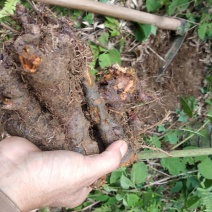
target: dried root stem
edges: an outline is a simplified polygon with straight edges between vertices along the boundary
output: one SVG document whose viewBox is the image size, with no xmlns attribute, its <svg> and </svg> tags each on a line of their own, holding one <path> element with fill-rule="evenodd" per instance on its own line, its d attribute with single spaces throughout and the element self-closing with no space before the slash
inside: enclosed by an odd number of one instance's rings
<svg viewBox="0 0 212 212">
<path fill-rule="evenodd" d="M 96 85 L 93 77 L 88 69 L 87 68 L 84 72 L 84 77 L 83 84 L 85 89 L 86 95 L 86 99 L 89 106 L 89 111 L 91 115 L 92 120 L 97 126 L 100 132 L 102 140 L 106 146 L 117 140 L 122 138 L 123 140 L 124 136 L 123 129 L 117 124 L 112 120 L 105 107 L 105 103 L 103 99 L 104 98 L 101 98 L 98 92 L 98 89 Z"/>
</svg>

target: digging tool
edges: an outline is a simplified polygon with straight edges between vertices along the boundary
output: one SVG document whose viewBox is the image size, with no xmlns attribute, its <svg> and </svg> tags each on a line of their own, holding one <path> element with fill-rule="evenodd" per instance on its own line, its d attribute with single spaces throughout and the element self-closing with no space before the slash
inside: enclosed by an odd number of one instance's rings
<svg viewBox="0 0 212 212">
<path fill-rule="evenodd" d="M 177 35 L 176 36 L 173 42 L 171 47 L 166 54 L 161 66 L 159 69 L 158 74 L 157 80 L 155 81 L 159 81 L 161 77 L 170 64 L 173 60 L 175 56 L 176 56 L 184 41 L 187 34 L 185 31 L 185 29 L 186 21 L 182 21 L 182 25 L 181 32 Z"/>
<path fill-rule="evenodd" d="M 159 28 L 164 29 L 170 30 L 177 31 L 182 27 L 182 23 L 181 20 L 175 18 L 162 16 L 154 15 L 149 13 L 143 12 L 128 8 L 116 5 L 114 5 L 103 3 L 92 0 L 38 0 L 34 0 L 36 1 L 45 3 L 64 7 L 69 8 L 81 10 L 95 13 L 122 19 L 136 22 L 146 24 L 150 24 L 154 25 Z"/>
</svg>

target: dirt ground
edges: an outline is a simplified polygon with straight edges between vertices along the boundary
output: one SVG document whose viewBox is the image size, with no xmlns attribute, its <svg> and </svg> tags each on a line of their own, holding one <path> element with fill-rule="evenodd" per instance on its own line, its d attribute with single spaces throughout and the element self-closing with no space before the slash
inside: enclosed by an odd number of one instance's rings
<svg viewBox="0 0 212 212">
<path fill-rule="evenodd" d="M 87 72 L 90 55 L 89 47 L 76 37 L 66 21 L 61 21 L 57 26 L 49 16 L 47 21 L 48 25 L 39 28 L 31 16 L 27 16 L 25 20 L 20 19 L 24 29 L 21 35 L 6 44 L 5 60 L 1 65 L 2 73 L 1 78 L 0 97 L 2 109 L 0 114 L 2 121 L 0 127 L 0 134 L 4 136 L 4 129 L 10 134 L 25 137 L 32 141 L 42 149 L 67 149 L 76 151 L 86 154 L 93 154 L 103 150 L 101 142 L 106 146 L 118 138 L 126 139 L 133 143 L 149 126 L 153 126 L 162 120 L 171 112 L 180 107 L 179 96 L 199 96 L 201 86 L 204 76 L 204 65 L 202 61 L 206 56 L 203 45 L 199 45 L 197 37 L 188 35 L 176 56 L 163 75 L 158 80 L 158 73 L 161 63 L 158 55 L 164 57 L 171 45 L 174 37 L 172 33 L 159 29 L 157 35 L 138 45 L 133 51 L 136 56 L 131 62 L 123 63 L 122 67 L 110 67 L 106 73 L 101 76 L 102 80 L 93 83 L 90 76 Z M 19 8 L 19 18 L 25 13 L 24 8 Z M 127 55 L 132 52 L 123 52 Z"/>
<path fill-rule="evenodd" d="M 140 107 L 136 109 L 136 112 L 140 114 L 140 118 L 144 123 L 144 125 L 154 124 L 162 119 L 168 111 L 175 111 L 175 109 L 180 108 L 179 96 L 185 96 L 183 97 L 193 96 L 198 97 L 200 94 L 200 90 L 203 78 L 204 78 L 204 65 L 202 61 L 201 61 L 204 57 L 204 53 L 202 48 L 198 45 L 194 46 L 191 45 L 192 41 L 190 40 L 188 35 L 176 56 L 159 80 L 157 80 L 158 76 L 158 72 L 160 67 L 161 61 L 156 54 L 149 51 L 149 54 L 144 54 L 141 62 L 135 62 L 135 68 L 140 79 L 142 79 L 146 84 L 146 88 L 151 91 L 157 94 L 150 103 L 145 106 Z M 160 31 L 157 35 L 149 40 L 149 46 L 159 55 L 163 57 L 169 49 L 172 41 L 168 32 Z M 192 39 L 196 41 L 196 37 Z"/>
</svg>

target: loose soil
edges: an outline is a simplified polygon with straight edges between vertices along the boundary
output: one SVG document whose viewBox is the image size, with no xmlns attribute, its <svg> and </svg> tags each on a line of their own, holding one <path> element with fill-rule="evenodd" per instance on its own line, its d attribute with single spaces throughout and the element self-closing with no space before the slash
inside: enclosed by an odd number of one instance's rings
<svg viewBox="0 0 212 212">
<path fill-rule="evenodd" d="M 5 49 L 2 53 L 0 80 L 0 95 L 2 124 L 0 129 L 2 134 L 5 129 L 10 135 L 24 136 L 43 150 L 66 149 L 75 151 L 85 154 L 93 154 L 103 150 L 108 145 L 116 139 L 126 139 L 131 145 L 133 150 L 136 151 L 136 139 L 150 127 L 164 119 L 168 119 L 167 113 L 180 107 L 179 96 L 199 96 L 201 84 L 204 77 L 204 65 L 201 61 L 205 56 L 203 47 L 198 45 L 194 46 L 190 44 L 198 39 L 187 37 L 177 55 L 161 78 L 157 80 L 160 61 L 156 53 L 163 57 L 171 46 L 173 35 L 169 32 L 159 30 L 157 35 L 142 44 L 135 49 L 136 59 L 120 67 L 116 65 L 109 68 L 107 72 L 100 74 L 100 80 L 95 82 L 89 72 L 89 63 L 92 57 L 89 47 L 76 36 L 67 19 L 60 20 L 56 23 L 53 18 L 45 17 L 46 25 L 40 23 L 33 17 L 26 13 L 25 9 L 21 5 L 16 12 L 16 18 L 22 25 L 23 29 L 22 34 L 12 40 L 5 42 Z"/>
<path fill-rule="evenodd" d="M 140 114 L 139 116 L 143 123 L 143 128 L 147 125 L 152 125 L 157 122 L 163 119 L 163 118 L 168 111 L 175 111 L 175 109 L 180 108 L 179 96 L 185 96 L 183 97 L 193 96 L 198 97 L 200 94 L 200 90 L 203 78 L 204 78 L 204 65 L 201 61 L 205 56 L 202 48 L 197 48 L 200 46 L 191 46 L 191 40 L 189 40 L 187 35 L 187 38 L 174 59 L 167 69 L 165 71 L 161 78 L 157 81 L 158 76 L 158 72 L 161 65 L 161 61 L 156 54 L 152 53 L 149 49 L 149 53 L 144 54 L 141 62 L 137 61 L 135 64 L 135 68 L 140 79 L 146 83 L 146 89 L 156 94 L 155 98 L 150 99 L 145 106 L 142 106 L 135 109 L 136 113 Z M 159 55 L 163 57 L 169 49 L 172 42 L 172 38 L 170 38 L 170 33 L 162 31 L 159 31 L 158 34 L 150 39 L 148 46 L 152 49 Z"/>
</svg>

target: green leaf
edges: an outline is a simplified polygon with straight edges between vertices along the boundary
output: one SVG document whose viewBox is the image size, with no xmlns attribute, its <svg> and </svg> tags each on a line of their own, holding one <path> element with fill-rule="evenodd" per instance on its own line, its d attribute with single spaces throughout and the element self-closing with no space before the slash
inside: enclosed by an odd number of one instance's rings
<svg viewBox="0 0 212 212">
<path fill-rule="evenodd" d="M 81 17 L 82 11 L 78 10 L 73 10 L 71 17 L 71 19 L 75 20 L 79 18 L 80 15 Z"/>
<path fill-rule="evenodd" d="M 150 140 L 151 144 L 158 148 L 161 148 L 161 143 L 158 136 L 155 135 L 151 137 Z"/>
<path fill-rule="evenodd" d="M 111 206 L 106 205 L 102 205 L 102 206 L 99 207 L 101 208 L 97 208 L 93 210 L 91 211 L 93 212 L 111 212 L 112 208 L 111 210 Z"/>
<path fill-rule="evenodd" d="M 134 194 L 129 194 L 129 192 L 126 196 L 126 201 L 128 206 L 135 206 L 138 202 L 140 198 L 139 199 L 138 195 Z"/>
<path fill-rule="evenodd" d="M 194 157 L 195 162 L 200 162 L 204 161 L 207 157 L 206 155 L 204 156 L 205 155 L 201 156 L 198 156 Z"/>
<path fill-rule="evenodd" d="M 206 35 L 206 39 L 212 39 L 212 23 L 210 23 L 212 22 L 208 23 Z M 212 16 L 212 15 L 211 14 L 211 16 Z"/>
<path fill-rule="evenodd" d="M 145 41 L 143 40 L 149 39 L 147 38 L 151 35 L 149 34 L 154 34 L 155 36 L 157 29 L 158 28 L 153 25 L 145 24 L 136 24 L 137 27 L 136 28 L 134 34 L 135 34 L 135 38 L 140 42 Z"/>
<path fill-rule="evenodd" d="M 19 0 L 6 0 L 4 4 L 4 6 L 2 10 L 1 8 L 0 15 L 0 19 L 7 16 L 12 15 L 13 15 L 16 8 L 16 4 L 21 1 Z"/>
<path fill-rule="evenodd" d="M 171 193 L 175 193 L 181 191 L 183 186 L 183 183 L 181 181 L 177 181 L 179 182 L 176 182 L 175 186 L 171 188 L 170 192 L 171 190 Z"/>
<path fill-rule="evenodd" d="M 167 11 L 169 15 L 173 15 L 175 11 L 180 12 L 181 12 L 187 9 L 189 5 L 189 0 L 173 0 L 169 6 L 168 7 L 168 11 Z"/>
<path fill-rule="evenodd" d="M 131 174 L 131 179 L 134 184 L 140 184 L 144 182 L 145 182 L 145 180 L 148 175 L 147 170 L 147 166 L 142 162 L 137 163 L 133 164 Z"/>
<path fill-rule="evenodd" d="M 99 48 L 98 46 L 92 43 L 90 43 L 90 47 L 95 61 L 97 59 L 100 53 Z"/>
<path fill-rule="evenodd" d="M 99 71 L 95 69 L 91 69 L 90 71 L 93 76 Z"/>
<path fill-rule="evenodd" d="M 101 192 L 98 191 L 94 194 L 89 194 L 89 198 L 91 198 L 95 200 L 104 202 L 108 200 L 109 198 L 109 196 L 101 193 Z"/>
<path fill-rule="evenodd" d="M 165 125 L 158 125 L 158 132 L 162 132 L 166 131 L 165 127 L 163 126 Z"/>
<path fill-rule="evenodd" d="M 104 195 L 100 195 L 102 196 L 91 197 L 93 198 L 98 201 L 99 201 L 103 202 L 108 201 L 109 197 L 110 196 Z"/>
<path fill-rule="evenodd" d="M 99 38 L 100 43 L 104 45 L 107 45 L 108 43 L 109 37 L 109 33 L 105 32 L 101 34 Z"/>
<path fill-rule="evenodd" d="M 123 193 L 118 193 L 118 195 L 117 193 L 115 197 L 116 199 L 116 200 L 120 201 L 124 198 L 125 194 Z"/>
<path fill-rule="evenodd" d="M 192 22 L 195 22 L 196 20 L 194 14 L 190 12 L 187 12 L 186 15 L 187 19 Z M 191 26 L 190 24 L 189 26 Z"/>
<path fill-rule="evenodd" d="M 111 197 L 108 199 L 109 200 L 104 203 L 107 205 L 113 205 L 117 203 L 117 201 L 115 197 Z"/>
<path fill-rule="evenodd" d="M 194 97 L 190 97 L 186 98 L 180 97 L 180 100 L 183 111 L 191 118 L 193 117 L 194 110 L 195 106 L 195 99 Z"/>
<path fill-rule="evenodd" d="M 183 122 L 187 122 L 188 120 L 184 112 L 182 111 L 180 111 L 178 120 L 176 121 Z"/>
<path fill-rule="evenodd" d="M 160 0 L 146 0 L 146 7 L 148 12 L 153 12 L 158 10 L 158 8 L 159 10 L 162 4 L 162 1 Z"/>
<path fill-rule="evenodd" d="M 117 63 L 118 64 L 120 65 L 121 63 L 120 54 L 118 50 L 116 49 L 112 49 L 110 50 L 106 53 L 100 54 L 99 57 L 99 64 L 102 69 L 103 69 Z"/>
<path fill-rule="evenodd" d="M 99 64 L 102 69 L 103 69 L 112 65 L 111 60 L 111 59 L 108 53 L 102 53 L 104 54 L 100 54 L 99 57 Z"/>
<path fill-rule="evenodd" d="M 161 163 L 162 167 L 168 170 L 171 175 L 177 175 L 185 171 L 186 169 L 185 162 L 184 164 L 180 158 L 163 158 L 165 159 L 161 159 Z"/>
<path fill-rule="evenodd" d="M 120 184 L 123 189 L 129 189 L 130 187 L 134 188 L 135 186 L 132 181 L 128 178 L 126 176 L 122 175 L 120 179 Z"/>
<path fill-rule="evenodd" d="M 155 201 L 155 197 L 157 194 L 158 193 L 151 191 L 153 190 L 148 190 L 144 192 L 143 191 L 142 198 L 144 205 L 150 205 L 154 203 Z M 153 212 L 151 210 L 147 212 Z"/>
<path fill-rule="evenodd" d="M 116 63 L 120 65 L 121 65 L 121 61 L 120 52 L 116 49 L 115 48 L 110 50 L 109 50 L 108 54 L 110 58 L 111 64 L 112 66 L 112 64 L 116 64 Z"/>
<path fill-rule="evenodd" d="M 114 188 L 106 184 L 107 185 L 103 185 L 103 189 L 108 192 L 117 192 L 117 188 Z"/>
<path fill-rule="evenodd" d="M 193 157 L 185 157 L 183 158 L 182 159 L 182 160 L 185 164 L 194 165 L 195 161 Z"/>
<path fill-rule="evenodd" d="M 176 133 L 175 132 L 171 132 L 167 134 L 166 134 L 164 138 L 164 141 L 169 142 L 172 144 L 176 144 L 178 142 L 178 138 Z"/>
<path fill-rule="evenodd" d="M 124 206 L 128 207 L 128 204 L 126 198 L 123 198 L 122 203 Z"/>
<path fill-rule="evenodd" d="M 204 24 L 200 24 L 198 27 L 198 35 L 200 39 L 204 40 L 205 38 L 208 25 L 207 23 L 202 23 Z"/>
<path fill-rule="evenodd" d="M 120 34 L 119 29 L 119 24 L 118 20 L 114 19 L 116 18 L 108 17 L 106 15 L 105 19 L 106 17 L 106 21 L 104 22 L 104 26 L 109 29 L 110 29 L 110 33 L 112 37 L 113 35 L 113 37 L 118 35 Z"/>
<path fill-rule="evenodd" d="M 83 19 L 83 21 L 87 22 L 90 26 L 93 22 L 94 14 L 92 13 L 88 13 Z"/>
<path fill-rule="evenodd" d="M 109 45 L 108 44 L 109 37 L 109 33 L 105 32 L 101 34 L 99 38 L 100 45 L 101 44 L 105 46 Z M 99 46 L 100 53 L 101 52 L 106 52 L 107 50 L 108 49 L 101 47 L 103 46 Z"/>
<path fill-rule="evenodd" d="M 151 25 L 151 32 L 150 30 L 151 34 L 156 35 L 157 31 L 157 27 L 153 25 Z"/>
<path fill-rule="evenodd" d="M 110 180 L 110 184 L 113 184 L 117 182 L 121 177 L 123 173 L 124 172 L 117 171 L 115 171 L 111 173 Z"/>
<path fill-rule="evenodd" d="M 205 209 L 204 211 L 207 212 L 211 212 L 212 210 L 212 188 L 211 186 L 208 188 L 200 188 L 202 187 L 197 188 L 198 194 L 198 196 L 202 197 L 201 198 L 201 202 Z"/>
<path fill-rule="evenodd" d="M 119 44 L 119 52 L 122 52 L 125 44 L 125 39 L 122 39 Z"/>
<path fill-rule="evenodd" d="M 186 181 L 186 187 L 188 191 L 191 190 L 189 191 L 193 190 L 193 189 L 198 187 L 199 186 L 199 182 L 196 176 L 191 176 L 187 178 Z"/>
<path fill-rule="evenodd" d="M 208 156 L 204 161 L 198 164 L 198 170 L 201 175 L 207 179 L 212 179 L 212 161 Z"/>
<path fill-rule="evenodd" d="M 208 111 L 206 115 L 212 122 L 212 106 Z"/>
<path fill-rule="evenodd" d="M 212 92 L 212 76 L 208 76 L 207 78 L 206 76 L 206 80 L 209 88 Z"/>
<path fill-rule="evenodd" d="M 198 207 L 200 198 L 201 197 L 194 196 L 190 197 L 187 201 L 186 199 L 186 207 L 191 210 L 192 209 L 196 209 Z"/>
<path fill-rule="evenodd" d="M 106 16 L 105 15 L 106 20 L 111 23 L 117 26 L 119 26 L 119 24 L 118 20 L 112 17 Z"/>
</svg>

